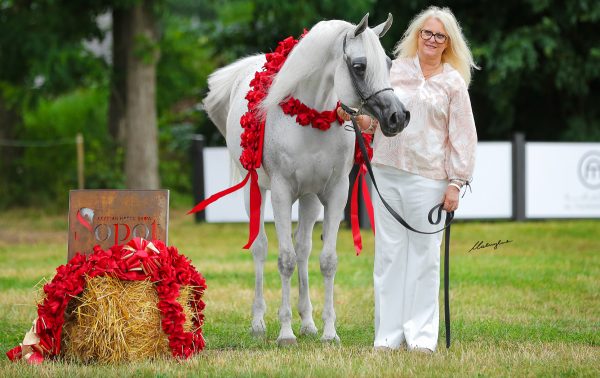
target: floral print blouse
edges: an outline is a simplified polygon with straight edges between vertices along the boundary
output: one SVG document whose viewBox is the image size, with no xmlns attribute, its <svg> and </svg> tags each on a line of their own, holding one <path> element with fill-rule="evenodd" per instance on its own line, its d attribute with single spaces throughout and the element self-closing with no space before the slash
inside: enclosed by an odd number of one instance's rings
<svg viewBox="0 0 600 378">
<path fill-rule="evenodd" d="M 442 72 L 427 79 L 423 76 L 417 56 L 413 58 L 399 58 L 393 61 L 390 73 L 391 84 L 396 94 L 411 114 L 409 125 L 399 134 L 389 138 L 384 136 L 379 128 L 375 131 L 373 164 L 387 165 L 432 179 L 458 179 L 464 182 L 471 180 L 475 162 L 477 142 L 477 135 L 467 86 L 459 73 L 449 63 L 444 63 Z"/>
</svg>

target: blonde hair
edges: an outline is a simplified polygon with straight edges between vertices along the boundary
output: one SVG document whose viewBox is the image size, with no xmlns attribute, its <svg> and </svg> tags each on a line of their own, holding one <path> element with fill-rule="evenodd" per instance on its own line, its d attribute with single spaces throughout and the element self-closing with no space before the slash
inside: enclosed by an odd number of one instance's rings
<svg viewBox="0 0 600 378">
<path fill-rule="evenodd" d="M 440 8 L 436 6 L 430 6 L 417 15 L 410 23 L 402 38 L 397 44 L 394 50 L 396 58 L 414 57 L 417 53 L 418 40 L 420 31 L 425 22 L 431 18 L 435 18 L 443 24 L 448 36 L 448 44 L 441 57 L 443 63 L 448 63 L 460 73 L 468 87 L 471 79 L 471 69 L 479 69 L 474 61 L 466 40 L 462 32 L 461 28 L 452 11 L 448 8 Z"/>
</svg>

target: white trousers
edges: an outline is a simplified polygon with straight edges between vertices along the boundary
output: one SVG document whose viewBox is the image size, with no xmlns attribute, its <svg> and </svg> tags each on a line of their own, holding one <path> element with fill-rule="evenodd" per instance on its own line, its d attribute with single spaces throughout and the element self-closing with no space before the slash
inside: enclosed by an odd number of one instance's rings
<svg viewBox="0 0 600 378">
<path fill-rule="evenodd" d="M 374 273 L 375 323 L 375 335 L 374 346 L 383 346 L 395 349 L 406 343 L 408 349 L 421 348 L 436 349 L 438 337 L 439 319 L 440 249 L 443 232 L 431 235 L 423 235 L 408 230 L 395 220 L 383 205 L 379 197 L 375 195 L 374 204 L 375 223 L 376 227 Z M 388 166 L 378 165 L 373 169 L 382 197 L 414 228 L 421 231 L 434 231 L 443 227 L 443 221 L 438 225 L 430 225 L 427 217 L 430 209 L 442 201 L 447 185 L 447 180 L 433 180 Z"/>
</svg>

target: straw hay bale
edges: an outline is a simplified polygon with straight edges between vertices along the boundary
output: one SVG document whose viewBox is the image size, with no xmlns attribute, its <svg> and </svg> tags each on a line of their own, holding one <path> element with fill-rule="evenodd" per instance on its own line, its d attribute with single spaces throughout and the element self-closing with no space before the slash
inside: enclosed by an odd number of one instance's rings
<svg viewBox="0 0 600 378">
<path fill-rule="evenodd" d="M 70 302 L 65 315 L 61 353 L 65 358 L 86 362 L 97 362 L 106 363 L 125 362 L 171 355 L 167 336 L 163 331 L 161 325 L 161 314 L 157 307 L 158 297 L 154 284 L 148 280 L 142 281 L 123 281 L 110 276 L 87 278 L 85 291 L 78 297 L 73 298 Z M 183 330 L 191 332 L 193 311 L 189 304 L 192 293 L 191 287 L 186 286 L 181 288 L 178 302 L 183 306 L 186 319 Z"/>
</svg>

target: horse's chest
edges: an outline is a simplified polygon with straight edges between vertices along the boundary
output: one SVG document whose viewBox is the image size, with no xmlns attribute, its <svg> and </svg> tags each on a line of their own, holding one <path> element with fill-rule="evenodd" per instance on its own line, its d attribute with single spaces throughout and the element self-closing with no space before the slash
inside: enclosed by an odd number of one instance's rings
<svg viewBox="0 0 600 378">
<path fill-rule="evenodd" d="M 353 142 L 352 135 L 341 130 L 329 130 L 325 132 L 314 130 L 304 130 L 298 125 L 291 125 L 299 130 L 281 125 L 283 129 L 287 129 L 287 133 L 283 132 L 266 133 L 263 160 L 265 168 L 270 177 L 276 176 L 287 181 L 299 194 L 310 193 L 320 193 L 343 177 L 347 177 L 352 164 L 353 150 Z"/>
</svg>

